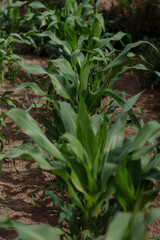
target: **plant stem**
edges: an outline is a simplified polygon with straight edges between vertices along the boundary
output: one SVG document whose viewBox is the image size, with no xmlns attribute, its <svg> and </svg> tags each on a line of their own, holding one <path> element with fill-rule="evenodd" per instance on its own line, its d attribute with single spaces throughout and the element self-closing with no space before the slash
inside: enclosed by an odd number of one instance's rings
<svg viewBox="0 0 160 240">
<path fill-rule="evenodd" d="M 4 83 L 5 79 L 4 76 L 4 72 L 5 64 L 3 60 L 1 62 L 1 79 L 2 83 L 1 81 L 1 87 L 4 88 Z"/>
</svg>

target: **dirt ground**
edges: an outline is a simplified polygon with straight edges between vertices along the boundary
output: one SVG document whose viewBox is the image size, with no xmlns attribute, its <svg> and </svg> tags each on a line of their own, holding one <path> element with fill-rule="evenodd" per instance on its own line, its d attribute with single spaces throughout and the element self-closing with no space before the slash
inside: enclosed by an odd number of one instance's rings
<svg viewBox="0 0 160 240">
<path fill-rule="evenodd" d="M 117 1 L 115 0 L 100 0 L 100 4 L 102 8 L 109 9 L 110 8 L 112 4 L 116 4 Z"/>
</svg>

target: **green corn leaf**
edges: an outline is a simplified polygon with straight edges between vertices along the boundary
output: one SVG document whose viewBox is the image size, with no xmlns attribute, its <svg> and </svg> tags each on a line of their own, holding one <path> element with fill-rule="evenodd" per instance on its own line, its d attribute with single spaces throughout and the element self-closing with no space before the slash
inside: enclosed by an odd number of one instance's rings
<svg viewBox="0 0 160 240">
<path fill-rule="evenodd" d="M 151 209 L 147 215 L 146 222 L 147 225 L 151 223 L 157 219 L 160 218 L 160 209 L 158 208 L 153 208 L 155 209 Z"/>
<path fill-rule="evenodd" d="M 60 209 L 63 208 L 63 200 L 55 194 L 54 194 L 52 190 L 46 190 L 45 193 L 45 195 L 51 197 L 52 201 L 53 201 L 55 206 Z"/>
<path fill-rule="evenodd" d="M 109 47 L 110 50 L 114 48 L 113 47 L 110 43 L 112 41 L 120 41 L 123 37 L 127 35 L 126 33 L 119 31 L 119 32 L 114 35 L 114 36 L 107 38 L 104 39 L 94 38 L 97 42 L 97 47 L 101 49 L 102 49 L 106 46 Z"/>
<path fill-rule="evenodd" d="M 100 38 L 101 32 L 101 24 L 98 18 L 96 17 L 93 22 L 92 27 L 92 33 L 93 37 L 95 37 Z"/>
<path fill-rule="evenodd" d="M 16 33 L 12 33 L 9 35 L 16 38 L 16 41 L 20 40 L 23 41 L 23 38 L 19 35 L 21 34 Z M 14 39 L 13 41 L 15 41 Z M 17 38 L 18 38 L 18 39 L 17 40 Z"/>
<path fill-rule="evenodd" d="M 78 33 L 85 36 L 89 36 L 91 33 L 91 32 L 90 28 L 86 25 L 85 26 L 85 21 L 81 21 L 83 20 L 79 18 L 76 18 L 75 21 L 75 27 Z"/>
<path fill-rule="evenodd" d="M 49 30 L 47 31 L 45 31 L 41 33 L 37 33 L 37 35 L 35 32 L 31 32 L 27 33 L 27 36 L 30 35 L 36 36 L 44 38 L 45 37 L 47 37 L 54 41 L 55 39 L 55 44 L 59 44 L 57 45 L 61 44 L 62 45 L 64 41 L 62 41 L 57 37 L 56 36 L 56 35 Z"/>
<path fill-rule="evenodd" d="M 26 112 L 22 110 L 18 109 L 12 109 L 5 114 L 10 117 L 16 124 L 18 127 L 22 128 L 27 135 L 36 143 L 45 150 L 53 156 L 59 159 L 59 160 L 66 161 L 62 154 L 59 151 L 48 139 L 44 134 L 39 126 L 35 120 Z"/>
<path fill-rule="evenodd" d="M 64 26 L 66 37 L 66 39 L 70 45 L 71 45 L 74 50 L 77 50 L 77 35 L 75 31 L 70 27 L 66 24 Z"/>
<path fill-rule="evenodd" d="M 119 212 L 114 218 L 110 224 L 109 226 L 107 235 L 106 240 L 121 240 L 125 239 L 123 238 L 125 234 L 127 228 L 129 224 L 131 218 L 131 214 L 129 213 L 123 213 Z M 122 220 L 123 218 L 123 222 Z M 116 232 L 115 230 L 116 228 Z"/>
<path fill-rule="evenodd" d="M 100 105 L 102 97 L 104 98 L 105 96 L 109 96 L 113 98 L 122 106 L 124 106 L 125 102 L 116 92 L 109 89 L 105 89 L 103 90 L 98 90 L 96 93 L 92 93 L 90 91 L 87 95 L 86 99 L 86 103 L 89 110 L 90 111 L 95 108 L 96 105 L 98 107 Z"/>
<path fill-rule="evenodd" d="M 95 136 L 96 136 L 100 125 L 103 123 L 104 117 L 103 115 L 99 114 L 93 114 L 95 115 L 91 116 L 91 120 L 92 128 L 94 132 Z"/>
<path fill-rule="evenodd" d="M 127 148 L 125 148 L 121 154 L 121 156 L 125 154 L 126 152 L 130 152 L 134 151 L 139 148 L 141 147 L 148 141 L 155 136 L 157 136 L 157 134 L 160 134 L 160 125 L 159 123 L 155 121 L 152 121 L 150 122 L 145 125 L 144 126 L 139 132 L 131 143 Z"/>
<path fill-rule="evenodd" d="M 138 94 L 126 101 L 126 103 L 123 108 L 116 120 L 114 124 L 110 129 L 108 133 L 106 145 L 105 149 L 106 155 L 106 161 L 113 161 L 111 162 L 117 161 L 120 155 L 120 153 L 123 142 L 124 133 L 127 121 L 127 115 L 128 111 L 132 108 L 140 95 L 140 93 Z"/>
<path fill-rule="evenodd" d="M 117 168 L 116 164 L 105 162 L 103 166 L 102 172 L 101 175 L 101 179 L 102 185 L 105 189 L 106 188 L 107 182 L 111 176 L 114 176 L 117 170 L 116 166 Z"/>
<path fill-rule="evenodd" d="M 84 94 L 82 93 L 86 91 L 87 91 L 88 84 L 88 80 L 91 66 L 90 67 L 89 59 L 90 61 L 90 56 L 88 53 L 84 61 L 83 62 L 80 73 L 80 93 Z"/>
<path fill-rule="evenodd" d="M 93 167 L 93 175 L 94 179 L 97 179 L 98 175 L 98 173 L 102 171 L 104 158 L 105 145 L 107 138 L 108 130 L 107 121 L 104 115 L 103 125 L 99 125 L 99 127 L 97 137 L 97 142 L 98 147 L 96 156 L 94 160 Z"/>
<path fill-rule="evenodd" d="M 37 10 L 38 9 L 45 9 L 46 8 L 42 3 L 37 1 L 33 1 L 33 2 L 29 4 L 29 8 L 30 7 Z"/>
<path fill-rule="evenodd" d="M 1 8 L 4 8 L 5 4 L 7 1 L 8 0 L 2 0 L 1 4 Z"/>
<path fill-rule="evenodd" d="M 71 107 L 71 105 L 65 102 L 59 102 L 60 106 L 60 116 L 63 122 L 65 129 L 66 132 L 70 133 L 75 136 L 76 134 L 76 121 L 77 115 L 73 110 Z"/>
<path fill-rule="evenodd" d="M 159 153 L 154 156 L 150 154 L 149 155 L 149 161 L 146 155 L 146 158 L 142 159 L 143 167 L 143 174 L 148 173 L 153 169 L 154 169 L 160 166 L 160 155 Z M 154 146 L 150 146 L 150 147 L 149 151 L 150 149 L 152 150 Z M 149 154 L 151 152 L 150 150 Z M 149 176 L 150 178 L 150 173 Z M 143 154 L 142 156 L 144 156 Z"/>
<path fill-rule="evenodd" d="M 125 58 L 129 52 L 132 48 L 135 48 L 142 44 L 147 44 L 152 45 L 150 46 L 157 50 L 153 45 L 146 41 L 138 41 L 138 42 L 127 44 L 123 51 L 106 67 L 105 66 L 104 71 L 109 69 L 110 68 L 111 68 L 121 63 Z"/>
<path fill-rule="evenodd" d="M 75 84 L 77 81 L 77 76 L 75 72 L 72 68 L 72 67 L 69 62 L 65 59 L 55 59 L 57 60 L 52 60 L 51 59 L 50 64 L 53 64 L 54 67 L 58 68 L 57 71 L 59 73 L 63 75 L 67 81 L 72 82 Z"/>
<path fill-rule="evenodd" d="M 12 2 L 10 6 L 15 8 L 19 8 L 26 4 L 28 2 L 26 1 L 21 2 L 23 1 L 17 1 L 13 3 Z"/>
<path fill-rule="evenodd" d="M 142 64 L 137 64 L 131 67 L 124 67 L 124 69 L 129 70 L 130 69 L 134 69 L 139 70 L 148 71 L 158 76 L 159 78 L 160 76 L 160 72 L 156 71 L 153 70 L 148 68 Z"/>
<path fill-rule="evenodd" d="M 124 211 L 133 211 L 132 206 L 135 200 L 136 200 L 134 194 L 135 194 L 134 189 L 133 183 L 131 178 L 126 168 L 119 166 L 117 168 L 117 173 L 115 177 L 116 189 L 116 197 L 122 207 L 123 207 Z"/>
<path fill-rule="evenodd" d="M 96 138 L 93 131 L 86 108 L 85 104 L 83 100 L 81 100 L 79 107 L 77 121 L 77 136 L 82 145 L 86 151 L 88 155 L 89 159 L 89 163 L 88 161 L 89 166 L 88 166 L 91 170 L 92 168 L 93 162 L 96 156 L 97 152 L 97 143 Z"/>
<path fill-rule="evenodd" d="M 22 58 L 22 60 L 18 62 L 21 67 L 27 71 L 27 73 L 30 73 L 35 75 L 40 74 L 47 74 L 47 73 L 41 66 L 34 64 L 29 63 L 25 62 Z"/>
<path fill-rule="evenodd" d="M 28 83 L 23 83 L 19 85 L 16 89 L 13 90 L 16 92 L 21 91 L 25 89 L 31 88 L 36 94 L 42 96 L 46 95 L 46 94 L 39 86 L 39 85 L 33 82 L 26 82 Z"/>
<path fill-rule="evenodd" d="M 49 76 L 50 78 L 54 88 L 58 94 L 62 97 L 71 101 L 71 102 L 73 101 L 73 97 L 72 90 L 69 84 L 66 82 L 64 77 L 58 74 L 49 74 Z"/>
<path fill-rule="evenodd" d="M 4 217 L 0 217 L 0 224 L 4 226 L 4 227 L 11 228 L 16 230 L 19 236 L 22 240 L 29 240 L 27 239 L 34 240 L 46 240 L 46 236 L 48 240 L 54 240 L 52 239 L 58 240 L 58 239 L 57 235 L 59 231 L 47 225 L 34 225 L 36 226 L 27 225 L 21 222 L 13 220 L 11 220 L 8 218 Z M 18 239 L 20 238 L 15 238 Z"/>
<path fill-rule="evenodd" d="M 68 133 L 66 133 L 64 134 L 64 138 L 65 138 L 69 141 L 70 145 L 71 148 L 74 153 L 75 153 L 79 160 L 83 161 L 81 162 L 85 161 L 85 156 L 87 156 L 86 152 L 81 143 L 76 137 Z"/>
<path fill-rule="evenodd" d="M 26 144 L 22 144 L 21 146 L 14 147 L 11 149 L 10 149 L 3 154 L 0 155 L 0 160 L 4 159 L 5 158 L 10 158 L 15 159 L 20 157 L 32 159 L 36 160 L 41 167 L 46 170 L 51 170 L 53 169 L 47 160 L 47 157 L 41 149 L 37 147 L 30 146 Z"/>
<path fill-rule="evenodd" d="M 77 193 L 70 184 L 68 187 L 69 195 L 73 202 L 74 203 L 81 209 L 84 211 L 85 211 L 85 209 L 78 195 L 77 194 Z"/>
<path fill-rule="evenodd" d="M 107 235 L 106 240 L 124 240 L 124 239 L 128 240 L 128 239 L 132 240 L 136 239 L 137 240 L 148 240 L 148 239 L 144 225 L 145 218 L 145 214 L 142 212 L 129 213 L 119 212 L 110 223 Z M 122 220 L 123 218 L 123 222 Z M 115 230 L 116 228 L 116 232 Z"/>
<path fill-rule="evenodd" d="M 36 34 L 39 37 L 45 38 L 43 37 L 49 37 L 51 39 L 50 42 L 51 44 L 63 47 L 64 51 L 68 54 L 70 55 L 71 53 L 71 51 L 68 45 L 65 41 L 63 41 L 56 36 L 55 34 L 50 31 L 46 31 L 38 34 Z M 32 35 L 36 35 L 35 34 L 36 33 L 31 32 Z"/>
<path fill-rule="evenodd" d="M 70 175 L 73 184 L 77 190 L 85 195 L 89 196 L 87 197 L 90 198 L 91 198 L 87 192 L 87 178 L 85 170 L 83 164 L 81 164 L 77 161 L 73 160 L 70 161 L 71 167 L 71 177 Z"/>
<path fill-rule="evenodd" d="M 98 8 L 100 1 L 101 0 L 97 0 L 95 5 L 96 9 Z"/>
<path fill-rule="evenodd" d="M 41 168 L 51 173 L 61 177 L 67 184 L 68 180 L 68 177 L 66 172 L 64 163 L 53 161 L 55 162 L 49 162 L 47 156 L 41 149 L 41 148 L 34 146 L 30 146 L 26 144 L 23 144 L 21 145 L 8 150 L 3 154 L 0 154 L 0 161 L 6 158 L 10 158 L 15 159 L 22 157 L 22 158 L 33 159 L 38 163 Z"/>
<path fill-rule="evenodd" d="M 133 213 L 131 224 L 132 224 L 130 228 L 129 226 L 130 233 L 127 235 L 131 235 L 131 239 L 144 240 L 148 240 L 147 234 L 144 224 L 145 220 L 145 216 L 144 212 L 138 212 L 134 214 Z"/>
<path fill-rule="evenodd" d="M 90 196 L 90 194 L 94 194 L 93 195 L 97 192 L 97 187 L 95 182 L 91 175 L 91 173 L 87 164 L 85 164 L 85 162 L 88 158 L 87 154 L 81 143 L 79 142 L 77 138 L 71 135 L 66 133 L 65 135 L 64 133 L 64 137 L 67 138 L 70 144 L 70 147 L 77 157 L 76 160 L 78 162 L 75 162 L 75 160 L 71 161 L 70 159 L 71 174 L 71 178 L 73 183 L 78 190 L 82 192 L 87 200 L 88 201 L 93 203 L 93 197 Z M 88 190 L 86 190 L 86 186 L 88 186 Z"/>
<path fill-rule="evenodd" d="M 159 189 L 160 185 L 158 184 L 155 188 L 154 186 L 154 189 L 152 185 L 148 183 L 148 186 L 144 186 L 149 188 L 149 190 L 142 191 L 140 195 L 139 199 L 141 199 L 140 206 L 141 209 L 145 207 L 144 206 L 146 207 L 149 203 L 154 202 L 157 196 Z M 153 177 L 152 180 L 150 177 L 149 180 L 155 181 L 155 179 L 157 180 L 156 178 Z M 147 177 L 146 179 L 148 180 Z M 159 180 L 160 178 L 157 179 Z"/>
<path fill-rule="evenodd" d="M 22 240 L 47 240 L 54 240 L 52 239 L 58 240 L 58 238 L 55 232 L 54 228 L 51 227 L 46 225 L 42 225 L 36 226 L 26 225 L 19 223 L 15 221 L 12 221 L 12 224 L 14 228 L 15 228 L 18 233 L 18 234 Z"/>
<path fill-rule="evenodd" d="M 141 156 L 142 160 L 142 161 L 145 167 L 145 164 L 147 164 L 148 164 L 148 161 L 146 161 L 146 163 L 145 162 L 145 160 L 143 160 L 143 156 L 145 158 L 147 156 L 148 158 L 148 154 L 151 153 L 154 148 L 155 146 L 156 148 L 156 144 L 154 145 L 152 145 L 146 146 L 142 148 L 140 148 L 134 151 L 131 157 L 132 160 L 138 160 Z M 154 155 L 150 155 L 149 160 L 151 156 L 152 158 L 153 156 Z"/>
</svg>

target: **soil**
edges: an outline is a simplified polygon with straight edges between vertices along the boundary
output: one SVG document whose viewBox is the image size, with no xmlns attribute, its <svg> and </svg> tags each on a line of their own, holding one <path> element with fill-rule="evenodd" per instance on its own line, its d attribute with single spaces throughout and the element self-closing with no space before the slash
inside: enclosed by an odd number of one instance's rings
<svg viewBox="0 0 160 240">
<path fill-rule="evenodd" d="M 117 2 L 117 0 L 100 0 L 100 5 L 103 9 L 106 8 L 104 9 L 109 9 L 112 5 L 113 3 L 115 5 Z"/>
</svg>

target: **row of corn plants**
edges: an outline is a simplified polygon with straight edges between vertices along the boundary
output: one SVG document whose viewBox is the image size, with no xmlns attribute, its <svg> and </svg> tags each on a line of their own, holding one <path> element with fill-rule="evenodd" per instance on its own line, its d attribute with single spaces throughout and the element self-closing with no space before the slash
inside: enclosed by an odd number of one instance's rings
<svg viewBox="0 0 160 240">
<path fill-rule="evenodd" d="M 1 122 L 4 126 L 6 116 L 11 119 L 30 137 L 30 141 L 14 147 L 0 154 L 0 159 L 3 165 L 3 159 L 14 159 L 21 158 L 34 159 L 40 168 L 57 177 L 56 182 L 61 191 L 61 195 L 47 187 L 37 191 L 42 191 L 42 197 L 49 196 L 59 211 L 59 226 L 53 228 L 47 225 L 35 226 L 29 226 L 18 221 L 14 221 L 7 217 L 0 217 L 1 227 L 14 228 L 18 234 L 18 239 L 31 240 L 71 239 L 142 240 L 147 240 L 147 225 L 160 216 L 160 211 L 157 209 L 147 212 L 148 204 L 156 198 L 159 188 L 159 184 L 155 185 L 155 181 L 160 179 L 160 173 L 159 168 L 160 164 L 159 143 L 155 140 L 160 134 L 160 124 L 154 121 L 145 124 L 135 115 L 134 110 L 141 110 L 135 105 L 140 94 L 126 100 L 125 94 L 113 89 L 116 82 L 124 73 L 134 69 L 138 69 L 150 71 L 159 76 L 160 73 L 146 68 L 144 64 L 135 64 L 135 58 L 141 58 L 145 64 L 146 60 L 130 51 L 140 45 L 150 43 L 143 41 L 132 43 L 130 35 L 120 32 L 116 34 L 104 33 L 104 25 L 103 16 L 97 12 L 99 1 L 91 4 L 88 0 L 84 0 L 79 4 L 74 0 L 67 0 L 63 10 L 50 10 L 41 3 L 33 2 L 28 5 L 25 1 L 22 6 L 26 6 L 26 13 L 24 17 L 17 14 L 22 20 L 24 26 L 32 26 L 25 32 L 16 34 L 12 32 L 7 35 L 20 40 L 19 44 L 31 42 L 34 46 L 39 43 L 37 54 L 45 45 L 48 50 L 52 59 L 48 62 L 48 69 L 34 64 L 29 64 L 23 59 L 11 52 L 4 60 L 13 62 L 13 70 L 23 68 L 27 73 L 41 77 L 42 85 L 32 81 L 21 84 L 15 90 L 5 92 L 1 97 L 2 101 L 8 101 L 13 108 L 3 115 Z M 9 96 L 13 91 L 20 91 L 30 88 L 40 97 L 39 102 L 33 104 L 26 111 L 16 108 Z M 41 115 L 46 132 L 44 133 L 37 122 L 29 114 L 31 107 L 40 110 L 43 105 L 49 113 L 49 117 Z M 125 136 L 126 127 L 136 129 L 137 133 L 130 137 Z M 117 50 L 112 43 L 117 41 L 121 43 L 123 50 Z M 106 107 L 104 97 L 109 97 L 110 101 Z M 10 1 L 10 10 L 15 8 L 14 2 Z M 125 37 L 129 42 L 126 46 L 123 41 Z M 64 197 L 64 192 L 67 192 L 67 202 Z M 18 0 L 16 9 L 21 6 Z M 65 232 L 64 224 L 68 225 Z M 9 44 L 9 49 L 13 47 Z"/>
</svg>

